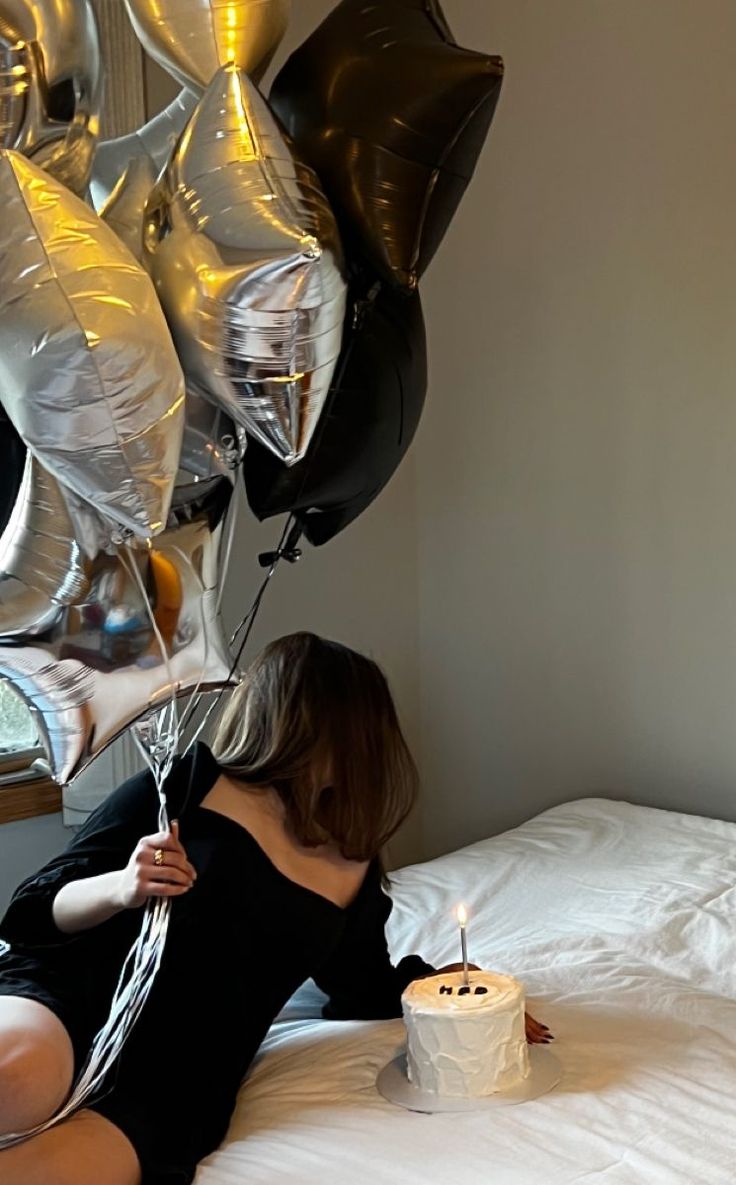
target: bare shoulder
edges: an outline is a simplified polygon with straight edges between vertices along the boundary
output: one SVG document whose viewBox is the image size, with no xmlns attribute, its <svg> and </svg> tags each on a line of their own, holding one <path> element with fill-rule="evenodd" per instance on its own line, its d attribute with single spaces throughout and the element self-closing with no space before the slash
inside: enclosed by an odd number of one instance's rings
<svg viewBox="0 0 736 1185">
<path fill-rule="evenodd" d="M 229 816 L 246 829 L 280 872 L 297 883 L 326 897 L 343 908 L 350 904 L 364 881 L 370 862 L 349 860 L 343 856 L 336 845 L 327 844 L 309 848 L 299 843 L 286 827 L 283 805 L 275 792 L 243 788 L 223 774 L 202 800 L 201 805 Z"/>
</svg>

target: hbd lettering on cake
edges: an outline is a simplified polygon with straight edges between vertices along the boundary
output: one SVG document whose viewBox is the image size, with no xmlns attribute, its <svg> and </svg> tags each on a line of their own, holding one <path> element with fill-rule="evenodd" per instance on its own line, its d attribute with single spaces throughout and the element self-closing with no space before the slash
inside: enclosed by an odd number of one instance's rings
<svg viewBox="0 0 736 1185">
<path fill-rule="evenodd" d="M 402 997 L 402 1007 L 407 1033 L 407 1071 L 409 1082 L 424 1092 L 449 1097 L 479 1098 L 516 1087 L 528 1077 L 530 1072 L 528 1044 L 547 1044 L 552 1038 L 548 1028 L 526 1014 L 524 986 L 513 977 L 483 970 L 468 962 L 465 929 L 467 916 L 463 906 L 456 911 L 460 927 L 463 961 L 443 968 L 435 975 L 416 980 L 408 986 Z"/>
</svg>

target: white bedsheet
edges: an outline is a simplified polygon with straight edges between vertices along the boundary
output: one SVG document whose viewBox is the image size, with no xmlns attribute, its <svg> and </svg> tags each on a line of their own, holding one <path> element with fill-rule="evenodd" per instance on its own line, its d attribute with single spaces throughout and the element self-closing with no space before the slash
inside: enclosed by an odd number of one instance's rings
<svg viewBox="0 0 736 1185">
<path fill-rule="evenodd" d="M 315 988 L 302 990 L 273 1028 L 241 1093 L 226 1142 L 199 1170 L 196 1185 L 395 1185 L 703 1185 L 736 1185 L 736 824 L 590 798 L 551 809 L 514 831 L 395 874 L 389 937 L 395 957 L 416 951 L 437 965 L 460 959 L 453 907 L 462 899 L 469 906 L 469 956 L 480 965 L 515 975 L 526 983 L 532 1012 L 551 1026 L 565 1078 L 552 1094 L 521 1106 L 462 1114 L 420 1115 L 392 1106 L 375 1092 L 375 1075 L 403 1044 L 403 1022 L 328 1022 L 317 1019 L 321 998 Z"/>
</svg>

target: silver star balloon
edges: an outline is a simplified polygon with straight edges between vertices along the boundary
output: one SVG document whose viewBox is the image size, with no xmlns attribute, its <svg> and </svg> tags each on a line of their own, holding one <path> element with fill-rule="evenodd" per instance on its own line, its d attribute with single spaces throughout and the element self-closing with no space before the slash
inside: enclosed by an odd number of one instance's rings
<svg viewBox="0 0 736 1185">
<path fill-rule="evenodd" d="M 258 81 L 265 72 L 286 30 L 291 10 L 291 0 L 154 0 L 124 0 L 132 25 L 148 54 L 180 82 L 202 90 L 207 87 L 219 67 L 231 62 Z"/>
<path fill-rule="evenodd" d="M 83 194 L 89 177 L 98 130 L 103 76 L 98 31 L 90 0 L 0 0 L 0 147 L 13 148 L 29 157 L 76 193 Z"/>
<path fill-rule="evenodd" d="M 233 485 L 227 477 L 178 485 L 167 530 L 154 540 L 121 545 L 114 554 L 100 552 L 90 561 L 78 546 L 56 482 L 29 458 L 23 487 L 0 549 L 0 677 L 8 681 L 35 713 L 52 777 L 64 783 L 73 777 L 131 724 L 195 689 L 214 690 L 230 682 L 231 662 L 220 619 L 218 603 L 223 525 Z"/>
<path fill-rule="evenodd" d="M 0 637 L 5 639 L 34 637 L 44 634 L 57 620 L 60 608 L 84 600 L 89 590 L 89 561 L 76 535 L 67 510 L 67 500 L 59 484 L 28 451 L 22 480 L 7 526 L 0 537 Z M 222 475 L 232 480 L 242 457 L 235 427 L 221 411 L 199 397 L 188 394 L 186 400 L 187 420 L 184 431 L 179 474 L 168 524 L 169 532 L 176 528 L 188 503 L 198 499 L 205 486 L 197 484 Z"/>
<path fill-rule="evenodd" d="M 0 540 L 0 638 L 25 638 L 42 635 L 57 622 L 60 608 L 86 596 L 89 586 L 84 555 L 74 536 L 63 496 L 58 484 L 30 453 L 26 453 L 25 468 L 20 490 L 8 525 Z"/>
<path fill-rule="evenodd" d="M 144 262 L 153 277 L 190 387 L 223 408 L 229 416 L 290 465 L 304 456 L 327 396 L 341 346 L 346 297 L 341 249 L 335 220 L 314 173 L 295 159 L 265 100 L 246 74 L 229 65 L 219 71 L 193 115 L 148 204 L 144 232 Z"/>
<path fill-rule="evenodd" d="M 200 480 L 220 475 L 232 477 L 243 459 L 245 445 L 237 428 L 222 410 L 193 392 L 189 390 L 186 395 L 186 419 L 180 461 L 180 467 L 183 472 Z"/>
<path fill-rule="evenodd" d="M 147 201 L 156 182 L 158 172 L 148 156 L 136 156 L 128 164 L 123 175 L 102 206 L 96 209 L 100 217 L 138 261 L 142 262 L 144 213 Z"/>
<path fill-rule="evenodd" d="M 90 179 L 90 193 L 93 204 L 99 212 L 124 176 L 131 161 L 141 157 L 151 162 L 153 170 L 157 176 L 167 162 L 178 139 L 197 105 L 198 98 L 191 90 L 183 89 L 171 103 L 136 131 L 120 137 L 100 142 L 95 153 L 92 175 Z"/>
<path fill-rule="evenodd" d="M 12 151 L 0 153 L 0 202 L 4 211 L 0 231 L 0 402 L 27 446 L 69 491 L 68 506 L 74 509 L 78 497 L 94 514 L 141 537 L 153 536 L 165 526 L 180 453 L 184 413 L 184 378 L 152 284 L 144 270 L 91 209 L 34 164 Z"/>
<path fill-rule="evenodd" d="M 162 111 L 136 132 L 100 143 L 96 151 L 90 185 L 90 198 L 95 209 L 137 258 L 141 258 L 143 218 L 146 202 L 161 171 L 167 162 L 181 133 L 197 104 L 197 96 L 185 89 Z"/>
</svg>

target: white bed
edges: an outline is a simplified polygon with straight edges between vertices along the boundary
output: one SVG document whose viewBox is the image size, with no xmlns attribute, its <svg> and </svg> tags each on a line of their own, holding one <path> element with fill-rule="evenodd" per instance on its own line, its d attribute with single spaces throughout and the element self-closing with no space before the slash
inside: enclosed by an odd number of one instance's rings
<svg viewBox="0 0 736 1185">
<path fill-rule="evenodd" d="M 437 965 L 460 958 L 452 909 L 461 899 L 470 907 L 469 956 L 477 963 L 524 979 L 532 1011 L 552 1027 L 565 1079 L 549 1096 L 519 1106 L 460 1114 L 424 1115 L 407 1112 L 384 1101 L 375 1090 L 376 1073 L 402 1046 L 403 1022 L 327 1022 L 319 1019 L 320 994 L 303 988 L 273 1028 L 243 1088 L 226 1142 L 200 1168 L 195 1185 L 320 1185 L 348 1181 L 353 1185 L 586 1185 L 735 1185 L 736 1163 L 736 824 L 589 798 L 553 808 L 515 830 L 394 875 L 390 944 L 395 957 L 416 951 Z"/>
</svg>

